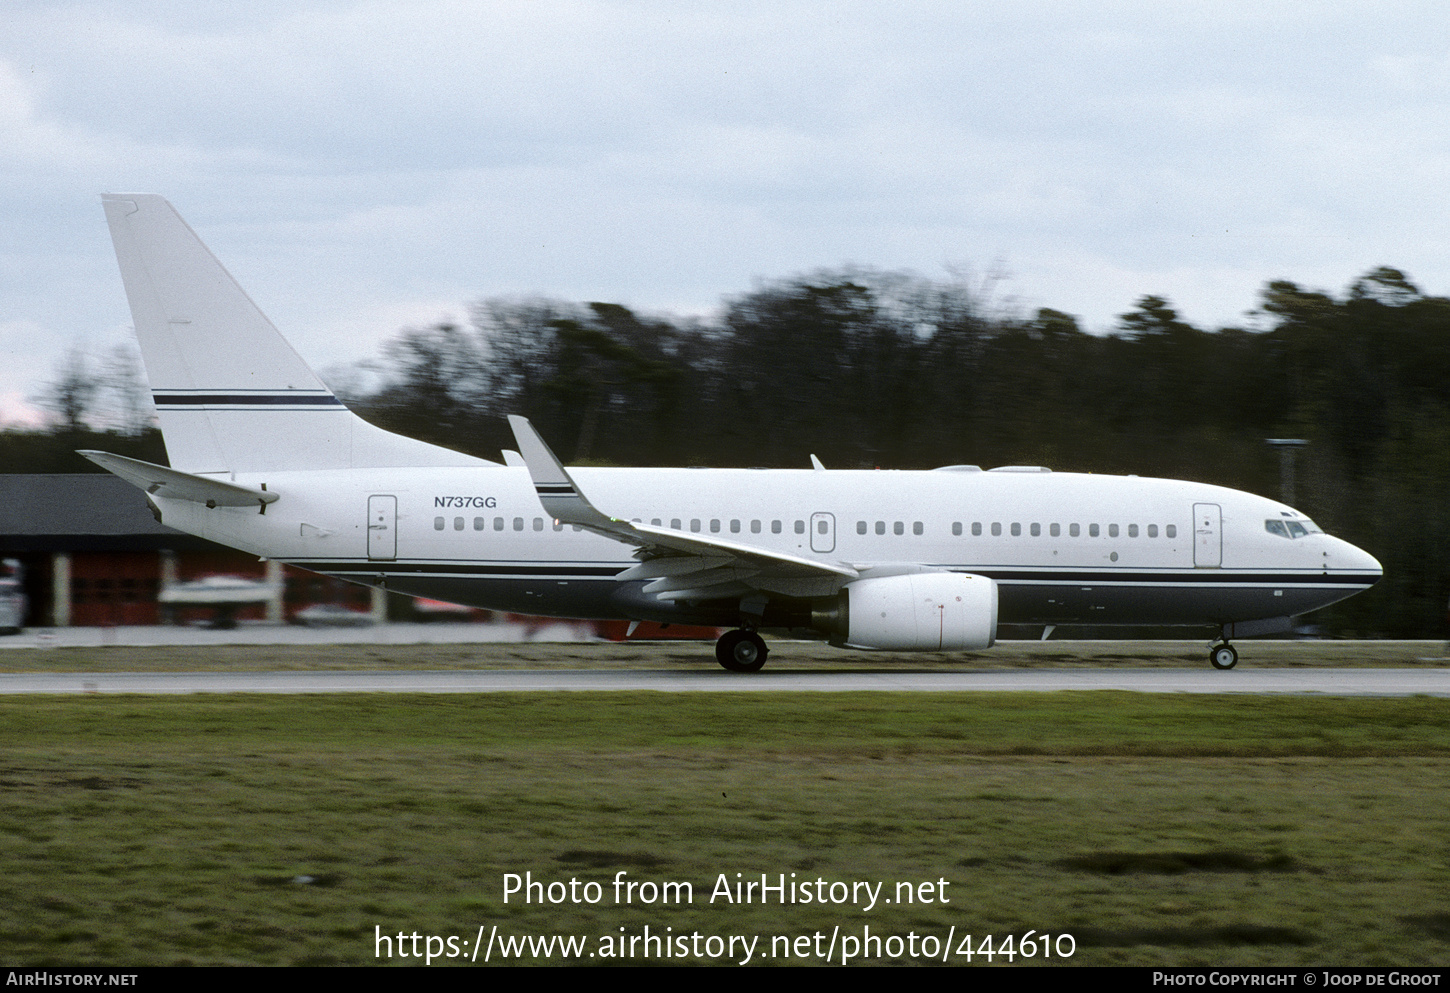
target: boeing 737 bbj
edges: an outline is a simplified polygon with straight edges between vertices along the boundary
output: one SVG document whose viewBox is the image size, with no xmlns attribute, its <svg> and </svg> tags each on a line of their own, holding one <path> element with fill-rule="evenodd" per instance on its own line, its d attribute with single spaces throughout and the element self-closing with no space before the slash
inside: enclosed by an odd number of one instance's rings
<svg viewBox="0 0 1450 993">
<path fill-rule="evenodd" d="M 1369 588 L 1382 576 L 1377 560 L 1276 501 L 1216 486 L 1161 479 L 1056 473 L 1037 467 L 950 466 L 931 471 L 854 471 L 812 470 L 565 468 L 525 418 L 510 417 L 519 449 L 497 464 L 383 431 L 352 414 L 313 373 L 165 199 L 154 195 L 114 195 L 102 198 L 169 457 L 170 468 L 94 451 L 84 455 L 144 490 L 155 515 L 169 526 L 301 568 L 420 597 L 528 614 L 726 626 L 715 653 L 727 670 L 755 671 L 768 655 L 759 629 L 805 627 L 844 647 L 907 651 L 973 651 L 993 645 L 999 624 L 1211 626 L 1219 630 L 1209 660 L 1223 670 L 1237 663 L 1231 637 L 1288 630 L 1292 618 Z"/>
</svg>

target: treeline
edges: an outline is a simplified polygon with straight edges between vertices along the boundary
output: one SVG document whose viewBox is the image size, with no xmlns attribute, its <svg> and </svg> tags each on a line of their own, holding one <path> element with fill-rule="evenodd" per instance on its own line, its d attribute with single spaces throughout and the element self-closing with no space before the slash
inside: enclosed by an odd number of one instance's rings
<svg viewBox="0 0 1450 993">
<path fill-rule="evenodd" d="M 805 467 L 814 452 L 830 467 L 927 468 L 944 464 L 1043 464 L 1059 470 L 1168 476 L 1216 483 L 1277 497 L 1281 484 L 1279 456 L 1265 438 L 1302 438 L 1310 444 L 1297 453 L 1296 504 L 1328 530 L 1377 554 L 1387 571 L 1379 588 L 1314 618 L 1343 633 L 1436 637 L 1442 635 L 1450 571 L 1450 300 L 1424 295 L 1397 270 L 1382 267 L 1357 280 L 1341 297 L 1276 281 L 1261 292 L 1262 331 L 1197 329 L 1160 297 L 1143 297 L 1110 336 L 1085 333 L 1072 316 L 1045 308 L 1026 318 L 993 307 L 984 288 L 877 273 L 842 272 L 767 285 L 729 301 L 718 324 L 642 316 L 615 304 L 493 300 L 474 307 L 469 324 L 403 331 L 385 350 L 383 387 L 353 402 L 384 427 L 493 459 L 513 442 L 502 415 L 527 414 L 567 461 L 621 464 Z"/>
<path fill-rule="evenodd" d="M 1377 589 L 1313 617 L 1340 634 L 1442 636 L 1450 573 L 1450 299 L 1424 295 L 1397 270 L 1380 267 L 1336 295 L 1275 281 L 1262 290 L 1260 330 L 1200 329 L 1186 322 L 1161 297 L 1143 297 L 1110 335 L 1086 334 L 1071 315 L 1044 308 L 1028 318 L 992 304 L 990 288 L 872 272 L 838 272 L 769 284 L 728 301 L 721 319 L 709 323 L 646 316 L 614 304 L 495 300 L 473 307 L 468 326 L 444 325 L 400 332 L 375 366 L 381 384 L 346 397 L 361 414 L 391 430 L 489 458 L 514 444 L 502 415 L 527 414 L 566 461 L 620 464 L 806 467 L 813 452 L 829 467 L 927 468 L 945 464 L 1041 464 L 1060 470 L 1166 476 L 1212 482 L 1276 497 L 1280 495 L 1280 459 L 1265 438 L 1299 438 L 1296 505 L 1328 530 L 1376 554 L 1387 574 Z"/>
<path fill-rule="evenodd" d="M 59 427 L 51 430 L 0 430 L 0 473 L 69 474 L 105 471 L 76 453 L 80 450 L 102 450 L 158 464 L 166 464 L 165 449 L 160 432 L 153 427 L 134 434 L 118 431 L 96 430 L 85 427 L 71 429 Z"/>
</svg>

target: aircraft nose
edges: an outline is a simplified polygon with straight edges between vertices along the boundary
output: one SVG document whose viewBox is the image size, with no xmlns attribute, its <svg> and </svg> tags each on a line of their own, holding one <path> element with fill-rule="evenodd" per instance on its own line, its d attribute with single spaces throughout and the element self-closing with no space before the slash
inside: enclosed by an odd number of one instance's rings
<svg viewBox="0 0 1450 993">
<path fill-rule="evenodd" d="M 1328 555 L 1326 564 L 1334 570 L 1361 574 L 1369 585 L 1376 583 L 1383 577 L 1382 565 L 1374 556 L 1360 548 L 1340 539 L 1334 539 L 1334 546 Z"/>
</svg>

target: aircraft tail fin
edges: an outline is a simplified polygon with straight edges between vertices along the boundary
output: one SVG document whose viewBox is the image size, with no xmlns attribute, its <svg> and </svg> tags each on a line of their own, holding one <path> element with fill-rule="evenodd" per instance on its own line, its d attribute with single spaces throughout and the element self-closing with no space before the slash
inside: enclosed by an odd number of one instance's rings
<svg viewBox="0 0 1450 993">
<path fill-rule="evenodd" d="M 364 467 L 493 465 L 486 461 L 383 431 L 357 417 L 325 386 L 164 197 L 151 194 L 105 194 L 103 203 L 172 468 L 191 473 L 241 472 Z"/>
</svg>

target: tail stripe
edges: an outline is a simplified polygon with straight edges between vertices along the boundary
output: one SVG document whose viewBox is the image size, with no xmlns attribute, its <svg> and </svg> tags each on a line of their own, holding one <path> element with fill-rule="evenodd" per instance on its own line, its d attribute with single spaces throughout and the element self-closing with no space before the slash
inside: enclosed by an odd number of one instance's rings
<svg viewBox="0 0 1450 993">
<path fill-rule="evenodd" d="M 197 407 L 231 409 L 261 407 L 267 409 L 275 409 L 279 407 L 316 408 L 337 408 L 345 406 L 332 394 L 300 394 L 296 392 L 264 393 L 177 393 L 156 391 L 153 395 L 157 409 L 192 409 Z"/>
</svg>

